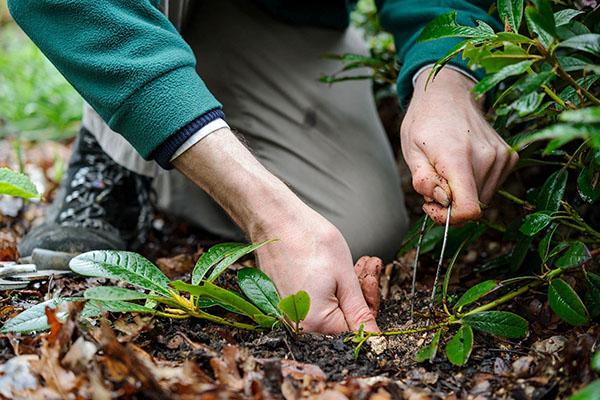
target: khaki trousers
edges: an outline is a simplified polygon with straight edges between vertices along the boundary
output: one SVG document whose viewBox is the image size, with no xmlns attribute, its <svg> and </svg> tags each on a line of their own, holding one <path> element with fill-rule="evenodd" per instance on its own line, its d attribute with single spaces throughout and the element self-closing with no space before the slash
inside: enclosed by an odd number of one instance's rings
<svg viewBox="0 0 600 400">
<path fill-rule="evenodd" d="M 334 72 L 340 64 L 322 57 L 327 54 L 368 53 L 359 32 L 351 28 L 344 32 L 289 25 L 273 18 L 247 1 L 227 0 L 203 0 L 192 9 L 183 35 L 197 55 L 198 71 L 214 95 L 223 103 L 227 123 L 240 133 L 253 154 L 274 174 L 284 181 L 300 198 L 339 228 L 350 246 L 353 256 L 374 255 L 389 259 L 399 247 L 408 222 L 398 171 L 390 146 L 377 114 L 370 83 L 366 81 L 350 81 L 329 86 L 318 81 L 321 75 Z M 228 240 L 245 240 L 242 232 L 210 197 L 178 172 L 161 170 L 154 162 L 144 161 L 124 138 L 112 131 L 90 107 L 86 107 L 83 125 L 94 134 L 105 151 L 118 163 L 140 174 L 154 177 L 154 183 L 158 196 L 158 206 Z"/>
</svg>

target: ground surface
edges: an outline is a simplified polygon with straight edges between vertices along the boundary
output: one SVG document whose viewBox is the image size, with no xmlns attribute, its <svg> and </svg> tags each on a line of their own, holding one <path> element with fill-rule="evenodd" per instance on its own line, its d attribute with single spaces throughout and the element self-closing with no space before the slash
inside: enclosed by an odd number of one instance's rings
<svg viewBox="0 0 600 400">
<path fill-rule="evenodd" d="M 251 333 L 190 320 L 178 321 L 136 316 L 108 315 L 110 323 L 82 324 L 70 320 L 62 324 L 54 322 L 52 333 L 32 336 L 0 335 L 0 398 L 47 399 L 58 398 L 133 399 L 224 398 L 421 399 L 562 399 L 595 377 L 589 366 L 589 355 L 600 337 L 598 324 L 575 329 L 566 326 L 553 317 L 542 293 L 531 293 L 507 307 L 530 320 L 530 335 L 522 341 L 509 341 L 478 334 L 471 359 L 465 368 L 452 367 L 441 353 L 433 363 L 418 364 L 414 360 L 414 351 L 430 340 L 432 334 L 417 334 L 371 340 L 355 360 L 352 345 L 345 343 L 343 336 L 333 337 L 302 335 L 295 337 L 283 332 Z M 383 329 L 402 329 L 426 324 L 431 317 L 427 304 L 435 260 L 424 256 L 418 283 L 417 313 L 411 322 L 409 310 L 410 272 L 413 252 L 386 266 L 382 284 L 384 299 L 378 320 Z M 203 248 L 216 240 L 178 221 L 158 215 L 143 253 L 171 276 L 186 276 Z M 90 286 L 101 284 L 100 280 L 75 277 L 64 277 L 35 283 L 26 289 L 0 292 L 0 324 L 30 305 L 51 297 L 77 295 Z M 10 260 L 16 257 L 15 246 L 21 236 L 43 216 L 44 204 L 22 205 L 6 199 L 0 200 L 0 260 Z M 56 186 L 52 179 L 60 166 L 56 161 L 68 156 L 68 146 L 52 143 L 25 149 L 24 161 L 27 171 L 44 190 L 49 200 Z M 454 283 L 453 290 L 469 287 L 486 275 L 477 271 L 489 253 L 503 247 L 497 238 L 489 237 L 464 254 L 459 266 L 460 284 Z M 0 164 L 15 166 L 8 142 L 0 142 Z M 409 196 L 409 206 L 418 211 L 418 199 Z M 75 307 L 70 314 L 78 315 Z"/>
</svg>

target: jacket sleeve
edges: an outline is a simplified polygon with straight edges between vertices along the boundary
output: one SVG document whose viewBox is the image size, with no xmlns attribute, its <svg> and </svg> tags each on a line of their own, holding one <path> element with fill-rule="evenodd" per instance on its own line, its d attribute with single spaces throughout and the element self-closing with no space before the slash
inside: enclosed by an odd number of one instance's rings
<svg viewBox="0 0 600 400">
<path fill-rule="evenodd" d="M 418 43 L 417 39 L 425 26 L 438 16 L 453 11 L 457 11 L 457 23 L 464 25 L 476 25 L 476 20 L 484 21 L 496 29 L 501 29 L 501 24 L 497 19 L 487 14 L 487 11 L 492 4 L 494 0 L 378 0 L 378 6 L 380 19 L 382 27 L 393 34 L 397 50 L 397 54 L 401 67 L 397 83 L 398 94 L 401 100 L 401 104 L 406 105 L 412 93 L 412 77 L 423 66 L 434 63 L 448 53 L 461 39 L 447 38 Z M 465 62 L 457 57 L 449 63 L 462 69 L 468 70 Z M 474 74 L 477 78 L 481 78 L 481 71 L 475 71 Z"/>
<path fill-rule="evenodd" d="M 219 102 L 214 98 L 196 72 L 194 54 L 173 26 L 159 10 L 157 0 L 8 0 L 9 9 L 15 20 L 42 51 L 82 96 L 115 131 L 123 135 L 145 159 L 150 159 L 158 148 L 174 135 L 187 127 L 221 115 Z"/>
</svg>

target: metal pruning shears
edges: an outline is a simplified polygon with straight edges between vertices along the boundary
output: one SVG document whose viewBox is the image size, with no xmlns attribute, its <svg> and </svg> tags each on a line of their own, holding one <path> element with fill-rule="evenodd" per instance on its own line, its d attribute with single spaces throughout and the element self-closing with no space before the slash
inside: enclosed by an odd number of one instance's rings
<svg viewBox="0 0 600 400">
<path fill-rule="evenodd" d="M 433 306 L 434 300 L 445 253 L 451 217 L 452 205 L 449 203 L 447 210 L 447 214 L 442 245 L 438 263 L 431 295 L 430 306 Z M 413 317 L 414 311 L 414 302 L 416 283 L 416 277 L 422 242 L 424 237 L 427 224 L 429 217 L 425 215 L 419 234 L 415 257 L 413 264 L 412 286 L 411 293 L 411 318 Z"/>
</svg>

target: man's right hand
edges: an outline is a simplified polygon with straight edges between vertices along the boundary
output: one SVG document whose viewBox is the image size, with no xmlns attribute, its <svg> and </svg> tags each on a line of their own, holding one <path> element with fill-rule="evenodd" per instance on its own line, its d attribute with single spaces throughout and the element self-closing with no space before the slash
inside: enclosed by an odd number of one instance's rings
<svg viewBox="0 0 600 400">
<path fill-rule="evenodd" d="M 285 296 L 301 290 L 307 291 L 311 297 L 311 309 L 302 327 L 311 332 L 336 333 L 358 329 L 362 323 L 368 331 L 378 331 L 374 316 L 367 304 L 353 266 L 350 251 L 346 242 L 337 228 L 305 204 L 282 182 L 263 167 L 227 128 L 213 133 L 189 149 L 173 162 L 177 168 L 214 198 L 249 236 L 253 242 L 271 239 L 280 239 L 258 250 L 259 265 L 273 280 L 281 295 Z M 356 265 L 363 276 L 376 276 L 381 266 L 380 260 L 374 258 Z M 373 307 L 377 289 L 372 282 L 365 292 Z"/>
</svg>

